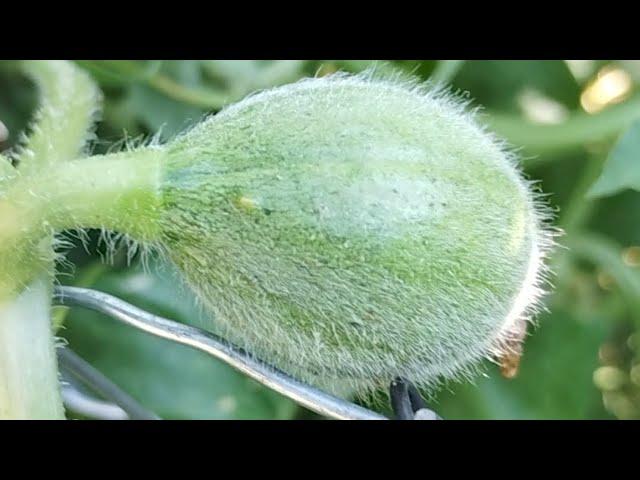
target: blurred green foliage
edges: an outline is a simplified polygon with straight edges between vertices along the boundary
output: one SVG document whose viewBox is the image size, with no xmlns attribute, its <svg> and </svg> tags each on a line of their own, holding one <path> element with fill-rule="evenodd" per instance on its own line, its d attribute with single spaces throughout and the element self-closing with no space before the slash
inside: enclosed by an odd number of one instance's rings
<svg viewBox="0 0 640 480">
<path fill-rule="evenodd" d="M 540 315 L 526 342 L 519 375 L 510 381 L 501 377 L 498 367 L 487 363 L 484 375 L 471 382 L 451 382 L 429 401 L 443 418 L 487 419 L 640 418 L 640 122 L 640 62 L 592 61 L 339 61 L 78 61 L 104 89 L 103 121 L 97 127 L 96 153 L 159 135 L 164 140 L 253 91 L 313 75 L 323 75 L 340 70 L 357 72 L 373 66 L 382 73 L 397 70 L 428 80 L 450 84 L 450 90 L 471 100 L 471 107 L 482 106 L 480 118 L 520 151 L 523 169 L 529 178 L 538 181 L 556 215 L 555 223 L 566 231 L 551 261 L 554 287 L 546 299 L 547 311 Z M 229 367 L 202 354 L 134 331 L 93 312 L 56 310 L 58 334 L 67 340 L 72 348 L 145 405 L 165 418 L 318 418 L 245 377 Z M 129 267 L 124 248 L 106 264 L 99 258 L 107 250 L 96 232 L 90 232 L 86 250 L 81 244 L 69 251 L 70 265 L 59 265 L 61 283 L 88 286 L 109 292 L 150 311 L 185 323 L 197 323 L 201 314 L 166 264 L 143 271 L 136 261 Z M 12 134 L 0 149 L 14 145 L 27 125 L 38 99 L 33 86 L 8 63 L 0 64 L 0 119 Z"/>
<path fill-rule="evenodd" d="M 604 167 L 603 173 L 595 183 L 589 193 L 593 196 L 606 196 L 618 193 L 629 188 L 640 192 L 640 168 L 637 167 L 638 159 L 638 152 L 640 152 L 640 120 L 636 120 L 611 151 Z"/>
</svg>

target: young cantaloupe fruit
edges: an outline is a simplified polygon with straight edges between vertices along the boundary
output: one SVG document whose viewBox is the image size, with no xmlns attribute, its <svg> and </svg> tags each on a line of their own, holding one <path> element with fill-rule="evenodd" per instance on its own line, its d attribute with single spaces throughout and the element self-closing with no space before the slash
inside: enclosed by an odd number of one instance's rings
<svg viewBox="0 0 640 480">
<path fill-rule="evenodd" d="M 534 193 L 517 169 L 514 157 L 465 110 L 465 106 L 440 90 L 431 90 L 403 80 L 386 80 L 363 76 L 338 75 L 307 80 L 259 93 L 229 107 L 158 149 L 163 152 L 159 184 L 158 245 L 173 260 L 212 317 L 212 328 L 257 356 L 306 381 L 334 390 L 345 383 L 359 391 L 385 385 L 398 375 L 424 386 L 469 371 L 483 357 L 502 354 L 512 335 L 521 335 L 521 328 L 539 297 L 543 259 L 552 241 Z"/>
</svg>

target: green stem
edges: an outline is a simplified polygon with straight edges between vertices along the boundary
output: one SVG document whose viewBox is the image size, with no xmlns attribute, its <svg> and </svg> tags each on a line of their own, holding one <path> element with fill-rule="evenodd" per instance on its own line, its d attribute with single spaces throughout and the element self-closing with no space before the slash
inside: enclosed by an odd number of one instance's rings
<svg viewBox="0 0 640 480">
<path fill-rule="evenodd" d="M 80 227 L 85 228 L 101 228 L 126 232 L 138 240 L 152 241 L 157 235 L 156 219 L 159 209 L 157 194 L 160 178 L 160 165 L 164 150 L 149 147 L 134 151 L 103 155 L 68 162 L 47 168 L 35 175 L 22 178 L 11 185 L 4 200 L 0 200 L 0 220 L 0 245 L 7 245 L 12 240 L 18 240 L 30 231 L 37 232 L 44 222 L 55 231 Z"/>
<path fill-rule="evenodd" d="M 560 217 L 558 224 L 569 238 L 577 231 L 582 229 L 583 225 L 587 222 L 595 204 L 594 200 L 587 197 L 586 194 L 593 183 L 599 176 L 605 157 L 601 155 L 597 155 L 592 157 L 587 163 L 586 167 L 573 190 L 566 209 Z M 553 259 L 553 267 L 559 284 L 564 286 L 568 283 L 563 280 L 570 276 L 572 263 L 571 255 L 561 249 Z"/>
<path fill-rule="evenodd" d="M 453 80 L 464 64 L 465 60 L 439 60 L 435 68 L 430 77 L 430 80 L 435 83 L 440 83 L 444 84 L 449 83 Z"/>
<path fill-rule="evenodd" d="M 573 190 L 566 209 L 561 216 L 559 220 L 560 227 L 567 231 L 571 231 L 581 227 L 588 219 L 593 209 L 595 202 L 587 196 L 587 193 L 602 171 L 602 167 L 606 157 L 603 155 L 597 155 L 589 159 L 581 176 Z"/>
<path fill-rule="evenodd" d="M 20 177 L 11 184 L 0 201 L 0 301 L 12 300 L 30 283 L 43 272 L 48 271 L 54 256 L 51 247 L 52 232 L 76 228 L 98 228 L 125 233 L 138 241 L 153 242 L 158 236 L 157 218 L 159 214 L 159 199 L 158 194 L 161 158 L 164 154 L 162 150 L 151 147 L 133 151 L 95 157 L 52 165 L 31 176 Z"/>
<path fill-rule="evenodd" d="M 161 63 L 156 61 L 146 66 L 137 61 L 128 61 L 124 60 L 110 61 L 78 61 L 79 64 L 88 69 L 102 78 L 122 83 L 126 83 L 132 80 L 146 85 L 175 100 L 208 110 L 218 110 L 231 100 L 229 93 L 208 88 L 188 87 L 181 84 L 170 77 L 160 72 Z"/>
<path fill-rule="evenodd" d="M 43 277 L 34 282 L 13 300 L 0 303 L 0 419 L 64 419 L 64 412 L 60 392 L 53 334 L 50 319 L 50 301 L 51 295 L 49 277 Z"/>
<path fill-rule="evenodd" d="M 636 321 L 640 321 L 640 272 L 624 264 L 621 254 L 622 248 L 613 241 L 602 235 L 584 232 L 580 232 L 568 237 L 565 242 L 573 254 L 588 261 L 594 265 L 606 271 L 613 276 L 627 302 L 631 312 Z"/>
<path fill-rule="evenodd" d="M 29 135 L 22 144 L 16 159 L 18 172 L 1 157 L 0 171 L 0 418 L 55 419 L 64 417 L 57 376 L 57 366 L 50 314 L 50 299 L 54 265 L 53 230 L 47 214 L 56 208 L 55 190 L 46 187 L 48 182 L 56 186 L 56 172 L 64 172 L 65 168 L 56 166 L 78 156 L 91 136 L 89 129 L 98 111 L 100 93 L 89 76 L 69 61 L 22 61 L 17 64 L 37 84 L 41 97 L 40 105 Z"/>
<path fill-rule="evenodd" d="M 71 62 L 48 60 L 21 61 L 21 66 L 24 72 L 35 81 L 40 91 L 41 101 L 32 130 L 18 158 L 18 168 L 23 175 L 31 174 L 48 165 L 69 160 L 77 157 L 91 136 L 88 130 L 98 113 L 101 95 L 91 78 L 83 71 Z"/>
<path fill-rule="evenodd" d="M 0 201 L 0 418 L 63 418 L 58 383 L 50 310 L 52 259 L 45 254 L 50 249 L 50 232 L 79 227 L 88 228 L 93 227 L 125 232 L 138 240 L 152 241 L 157 237 L 158 193 L 161 160 L 164 154 L 161 149 L 150 147 L 131 151 L 50 165 L 30 176 L 19 176 L 8 188 Z"/>
<path fill-rule="evenodd" d="M 204 109 L 217 110 L 221 108 L 231 100 L 227 93 L 214 90 L 209 88 L 205 89 L 203 88 L 187 87 L 177 82 L 165 75 L 157 74 L 145 80 L 153 88 L 175 100 L 193 105 Z"/>
<path fill-rule="evenodd" d="M 546 125 L 530 123 L 515 115 L 493 113 L 487 116 L 486 121 L 489 127 L 513 145 L 524 146 L 529 154 L 540 154 L 556 152 L 581 146 L 590 142 L 596 142 L 614 137 L 626 128 L 636 119 L 640 118 L 640 94 L 632 97 L 623 103 L 611 106 L 597 114 L 577 113 L 561 124 L 555 125 Z"/>
</svg>

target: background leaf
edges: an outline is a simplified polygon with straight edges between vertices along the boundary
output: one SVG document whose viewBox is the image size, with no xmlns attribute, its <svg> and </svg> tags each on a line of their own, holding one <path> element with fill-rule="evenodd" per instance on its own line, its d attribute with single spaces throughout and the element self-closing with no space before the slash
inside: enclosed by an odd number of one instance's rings
<svg viewBox="0 0 640 480">
<path fill-rule="evenodd" d="M 607 329 L 601 316 L 589 318 L 578 318 L 570 312 L 560 310 L 540 317 L 539 322 L 540 327 L 531 333 L 531 337 L 527 342 L 519 374 L 513 381 L 502 378 L 496 368 L 492 366 L 487 377 L 481 378 L 475 383 L 454 384 L 440 394 L 432 405 L 444 418 L 457 419 L 571 419 L 610 418 L 601 403 L 601 394 L 592 382 L 593 372 L 598 365 L 597 347 L 607 338 Z"/>
<path fill-rule="evenodd" d="M 631 126 L 614 147 L 611 152 L 608 158 L 601 175 L 591 189 L 589 195 L 593 197 L 608 196 L 619 192 L 625 189 L 633 189 L 640 192 L 640 120 L 636 120 Z"/>
</svg>

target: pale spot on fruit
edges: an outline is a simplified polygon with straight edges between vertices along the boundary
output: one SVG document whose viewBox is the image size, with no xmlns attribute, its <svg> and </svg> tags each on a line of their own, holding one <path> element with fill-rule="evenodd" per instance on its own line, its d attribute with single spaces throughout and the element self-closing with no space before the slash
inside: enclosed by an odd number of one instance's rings
<svg viewBox="0 0 640 480">
<path fill-rule="evenodd" d="M 525 212 L 521 209 L 516 212 L 514 221 L 512 223 L 511 233 L 508 244 L 508 253 L 512 255 L 516 255 L 520 250 L 525 236 L 527 225 L 525 216 Z"/>
<path fill-rule="evenodd" d="M 239 207 L 244 209 L 247 210 L 255 210 L 257 206 L 257 204 L 253 199 L 243 196 L 238 199 L 237 203 Z"/>
</svg>

